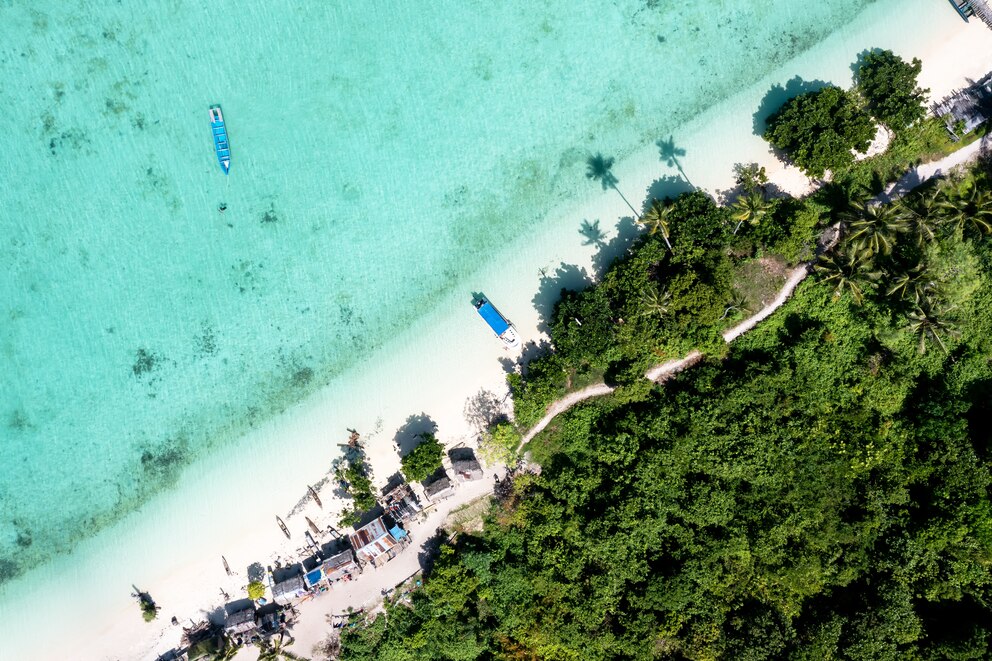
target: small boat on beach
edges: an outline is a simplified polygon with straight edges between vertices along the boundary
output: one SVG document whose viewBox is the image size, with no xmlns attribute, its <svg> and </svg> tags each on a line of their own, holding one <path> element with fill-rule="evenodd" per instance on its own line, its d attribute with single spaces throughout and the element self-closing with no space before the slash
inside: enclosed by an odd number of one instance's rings
<svg viewBox="0 0 992 661">
<path fill-rule="evenodd" d="M 504 344 L 506 349 L 514 349 L 520 346 L 520 337 L 513 325 L 485 298 L 480 296 L 474 303 L 476 309 L 480 315 L 486 322 L 496 335 Z"/>
<path fill-rule="evenodd" d="M 211 105 L 209 110 L 211 125 L 215 147 L 215 151 L 221 168 L 225 174 L 229 173 L 231 157 L 229 142 L 225 123 L 221 109 L 219 105 Z"/>
<path fill-rule="evenodd" d="M 308 489 L 311 496 L 318 506 L 322 508 L 322 503 L 317 492 L 313 486 L 308 485 Z"/>
<path fill-rule="evenodd" d="M 277 514 L 276 519 L 278 524 L 280 528 L 287 538 L 292 538 L 288 528 L 283 520 Z"/>
</svg>

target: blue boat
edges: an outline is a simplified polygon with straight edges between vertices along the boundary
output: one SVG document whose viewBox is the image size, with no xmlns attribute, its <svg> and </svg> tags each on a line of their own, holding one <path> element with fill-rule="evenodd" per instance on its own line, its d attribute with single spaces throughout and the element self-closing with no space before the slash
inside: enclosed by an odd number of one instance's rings
<svg viewBox="0 0 992 661">
<path fill-rule="evenodd" d="M 480 297 L 475 302 L 476 309 L 480 315 L 486 322 L 499 339 L 503 342 L 506 348 L 513 349 L 520 346 L 520 338 L 512 324 L 489 302 L 484 298 Z"/>
<path fill-rule="evenodd" d="M 212 105 L 209 110 L 215 149 L 220 167 L 227 175 L 229 171 L 231 157 L 228 137 L 224 120 L 221 109 L 219 105 Z"/>
</svg>

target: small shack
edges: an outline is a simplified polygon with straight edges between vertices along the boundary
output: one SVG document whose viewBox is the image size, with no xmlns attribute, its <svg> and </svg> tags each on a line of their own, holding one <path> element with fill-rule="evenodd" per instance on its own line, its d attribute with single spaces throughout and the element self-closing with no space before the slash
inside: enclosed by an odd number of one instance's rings
<svg viewBox="0 0 992 661">
<path fill-rule="evenodd" d="M 402 521 L 410 519 L 422 510 L 420 505 L 408 484 L 403 483 L 393 489 L 384 496 L 382 504 L 384 508 L 394 519 Z"/>
<path fill-rule="evenodd" d="M 229 636 L 233 636 L 242 635 L 253 631 L 257 628 L 256 613 L 254 606 L 250 608 L 234 612 L 227 615 L 224 626 L 225 633 Z"/>
<path fill-rule="evenodd" d="M 481 465 L 474 456 L 463 457 L 452 461 L 452 467 L 457 479 L 462 482 L 480 479 L 483 477 L 483 471 Z"/>
<path fill-rule="evenodd" d="M 328 581 L 331 582 L 343 579 L 348 580 L 356 573 L 360 573 L 361 569 L 355 561 L 355 556 L 349 548 L 329 558 L 322 563 L 323 572 Z"/>
<path fill-rule="evenodd" d="M 371 563 L 375 566 L 380 566 L 393 557 L 398 550 L 399 543 L 387 530 L 383 521 L 382 517 L 378 517 L 349 536 L 352 547 L 359 561 Z"/>
<path fill-rule="evenodd" d="M 972 131 L 992 117 L 992 72 L 967 88 L 955 92 L 934 105 L 932 110 L 936 116 L 943 119 L 953 138 L 958 139 L 963 135 Z"/>
<path fill-rule="evenodd" d="M 287 578 L 275 584 L 271 587 L 273 599 L 276 603 L 283 605 L 289 605 L 293 599 L 301 597 L 306 593 L 307 589 L 302 576 L 298 574 Z"/>
<path fill-rule="evenodd" d="M 435 502 L 451 496 L 454 492 L 454 487 L 449 477 L 445 474 L 424 487 L 425 495 L 433 502 Z"/>
</svg>

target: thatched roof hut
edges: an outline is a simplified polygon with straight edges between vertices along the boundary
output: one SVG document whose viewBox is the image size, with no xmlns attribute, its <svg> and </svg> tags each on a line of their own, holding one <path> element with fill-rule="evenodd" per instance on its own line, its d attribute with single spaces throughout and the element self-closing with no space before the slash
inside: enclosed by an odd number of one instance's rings
<svg viewBox="0 0 992 661">
<path fill-rule="evenodd" d="M 356 563 L 354 554 L 349 548 L 325 560 L 322 564 L 324 575 L 329 581 L 333 581 L 348 577 L 352 574 L 360 571 L 360 566 Z"/>
<path fill-rule="evenodd" d="M 277 604 L 288 605 L 292 600 L 306 594 L 306 586 L 302 576 L 297 574 L 279 582 L 272 586 L 272 591 L 273 599 Z"/>
<path fill-rule="evenodd" d="M 229 635 L 236 635 L 246 633 L 252 631 L 257 627 L 255 607 L 250 608 L 232 613 L 227 616 L 224 627 L 225 632 Z"/>
<path fill-rule="evenodd" d="M 452 467 L 458 480 L 462 482 L 479 479 L 483 478 L 483 471 L 481 466 L 474 456 L 464 458 L 452 461 Z"/>
<path fill-rule="evenodd" d="M 451 496 L 454 492 L 454 486 L 445 472 L 444 476 L 430 483 L 424 488 L 426 496 L 432 501 L 440 500 Z"/>
</svg>

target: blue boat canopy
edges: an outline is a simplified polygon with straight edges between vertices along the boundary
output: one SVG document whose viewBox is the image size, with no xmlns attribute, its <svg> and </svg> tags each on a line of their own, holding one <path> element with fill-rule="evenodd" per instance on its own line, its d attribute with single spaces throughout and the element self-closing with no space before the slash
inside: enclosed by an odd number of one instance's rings
<svg viewBox="0 0 992 661">
<path fill-rule="evenodd" d="M 479 313 L 497 335 L 500 336 L 509 328 L 509 324 L 490 302 L 486 301 L 477 308 Z"/>
<path fill-rule="evenodd" d="M 390 533 L 397 541 L 401 540 L 407 536 L 407 532 L 401 528 L 397 525 L 390 529 Z"/>
</svg>

